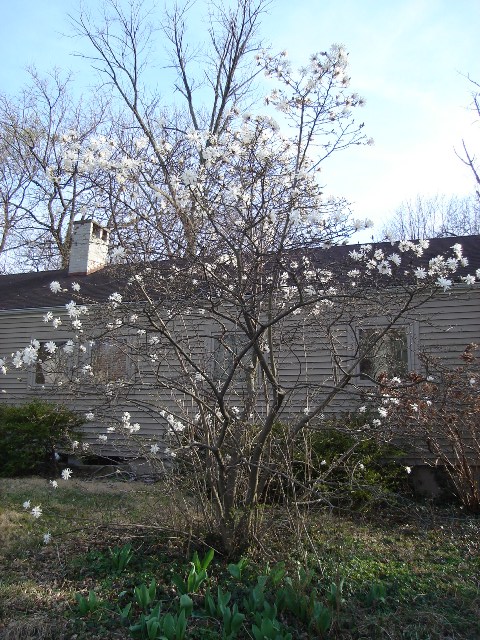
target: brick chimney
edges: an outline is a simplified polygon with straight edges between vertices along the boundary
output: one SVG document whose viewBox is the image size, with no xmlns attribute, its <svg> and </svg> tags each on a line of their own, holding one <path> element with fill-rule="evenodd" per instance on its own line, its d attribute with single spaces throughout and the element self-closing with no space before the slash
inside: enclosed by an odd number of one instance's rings
<svg viewBox="0 0 480 640">
<path fill-rule="evenodd" d="M 109 230 L 100 225 L 92 220 L 83 220 L 74 222 L 72 237 L 72 242 L 69 265 L 69 275 L 86 275 L 101 269 L 106 265 L 107 261 L 109 241 Z"/>
</svg>

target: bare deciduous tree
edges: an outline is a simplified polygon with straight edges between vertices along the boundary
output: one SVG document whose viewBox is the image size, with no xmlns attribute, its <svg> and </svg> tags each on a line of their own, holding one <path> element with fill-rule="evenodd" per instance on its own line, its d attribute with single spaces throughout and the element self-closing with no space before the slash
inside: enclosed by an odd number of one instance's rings
<svg viewBox="0 0 480 640">
<path fill-rule="evenodd" d="M 473 176 L 476 186 L 477 200 L 480 200 L 480 167 L 478 158 L 476 154 L 472 152 L 468 144 L 463 139 L 462 141 L 463 152 L 457 153 L 457 154 L 460 159 L 470 170 Z M 472 111 L 480 118 L 480 84 L 471 78 L 468 78 L 473 86 L 472 97 Z"/>
<path fill-rule="evenodd" d="M 415 201 L 406 201 L 400 205 L 391 218 L 383 227 L 379 234 L 379 239 L 406 240 L 413 240 L 453 236 L 474 235 L 480 233 L 480 208 L 475 198 L 448 197 L 444 195 L 431 198 L 423 197 L 419 194 Z"/>
<path fill-rule="evenodd" d="M 2 96 L 0 100 L 0 132 L 3 158 L 0 186 L 4 213 L 7 217 L 4 222 L 4 235 L 14 257 L 9 260 L 22 265 L 20 270 L 31 269 L 36 270 L 68 265 L 73 220 L 91 216 L 96 198 L 95 186 L 90 177 L 81 174 L 75 159 L 65 157 L 65 140 L 74 135 L 78 142 L 88 138 L 97 132 L 105 115 L 105 108 L 101 101 L 96 101 L 95 108 L 81 100 L 75 101 L 70 94 L 69 78 L 62 78 L 58 71 L 43 79 L 35 70 L 30 70 L 31 82 L 17 99 L 12 99 Z M 101 211 L 97 209 L 96 216 L 101 217 Z"/>
</svg>

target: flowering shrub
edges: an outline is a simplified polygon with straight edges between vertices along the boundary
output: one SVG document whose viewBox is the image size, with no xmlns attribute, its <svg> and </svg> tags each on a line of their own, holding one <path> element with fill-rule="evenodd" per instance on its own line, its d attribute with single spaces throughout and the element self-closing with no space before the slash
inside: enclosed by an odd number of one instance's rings
<svg viewBox="0 0 480 640">
<path fill-rule="evenodd" d="M 19 406 L 0 406 L 0 476 L 6 477 L 51 470 L 55 465 L 55 449 L 59 447 L 68 448 L 72 440 L 80 441 L 81 437 L 77 430 L 83 422 L 74 412 L 60 406 L 36 400 L 25 405 Z"/>
<path fill-rule="evenodd" d="M 118 5 L 104 30 L 82 14 L 77 25 L 105 63 L 103 70 L 123 98 L 132 118 L 116 138 L 81 136 L 73 131 L 60 137 L 66 166 L 48 173 L 53 183 L 74 166 L 82 178 L 106 189 L 95 202 L 104 202 L 122 252 L 115 251 L 115 286 L 93 305 L 77 282 L 59 276 L 49 287 L 66 309 L 61 318 L 48 313 L 43 317 L 47 327 L 66 332 L 67 342 L 52 340 L 42 345 L 36 338 L 0 363 L 2 370 L 38 367 L 48 372 L 68 360 L 67 375 L 55 378 L 72 399 L 88 398 L 86 419 L 106 428 L 99 436 L 98 447 L 131 446 L 130 456 L 148 457 L 161 468 L 190 468 L 208 529 L 220 537 L 225 553 L 237 556 L 258 539 L 259 503 L 272 474 L 273 448 L 277 446 L 276 424 L 289 422 L 279 450 L 285 458 L 335 400 L 341 401 L 359 379 L 359 368 L 399 323 L 415 318 L 422 303 L 451 290 L 458 278 L 472 286 L 480 276 L 462 275 L 468 262 L 459 243 L 446 248 L 448 255 L 433 256 L 427 241 L 331 248 L 346 241 L 354 232 L 372 226 L 370 221 L 352 219 L 345 199 L 326 196 L 319 170 L 326 159 L 338 151 L 370 142 L 353 115 L 365 102 L 350 86 L 347 51 L 339 44 L 311 56 L 307 64 L 297 69 L 285 53 L 262 52 L 251 41 L 263 3 L 238 2 L 233 13 L 222 13 L 222 3 L 213 3 L 211 66 L 199 75 L 215 88 L 211 108 L 196 103 L 195 81 L 186 70 L 182 20 L 174 13 L 165 32 L 172 45 L 189 122 L 178 126 L 178 109 L 163 109 L 156 101 L 147 106 L 137 81 L 139 66 L 124 54 L 148 49 L 135 40 L 143 28 L 128 28 L 120 38 L 108 24 L 122 29 L 130 23 Z M 255 63 L 273 86 L 265 99 L 266 111 L 249 113 L 241 99 L 249 94 L 242 57 L 256 50 Z M 367 318 L 384 318 L 380 331 L 367 332 L 369 340 L 345 344 L 344 328 L 368 328 Z M 141 412 L 155 428 L 155 438 L 148 438 Z M 354 461 L 354 471 L 372 473 L 364 461 Z M 325 364 L 312 366 L 321 350 L 328 352 Z M 142 24 L 136 9 L 131 13 L 132 24 Z M 381 414 L 371 422 L 374 429 L 386 416 Z"/>
<path fill-rule="evenodd" d="M 460 356 L 461 364 L 454 368 L 441 359 L 424 353 L 420 358 L 426 374 L 411 373 L 403 383 L 383 380 L 384 386 L 379 387 L 379 395 L 385 411 L 390 430 L 398 437 L 406 438 L 427 463 L 444 468 L 461 503 L 471 512 L 480 513 L 480 484 L 479 479 L 480 459 L 480 364 L 477 353 L 477 344 L 469 344 Z"/>
</svg>

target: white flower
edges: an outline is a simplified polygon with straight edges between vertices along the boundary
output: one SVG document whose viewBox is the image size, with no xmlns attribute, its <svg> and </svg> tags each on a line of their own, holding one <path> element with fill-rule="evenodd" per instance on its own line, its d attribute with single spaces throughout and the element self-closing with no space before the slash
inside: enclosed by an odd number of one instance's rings
<svg viewBox="0 0 480 640">
<path fill-rule="evenodd" d="M 30 509 L 31 503 L 31 502 L 32 501 L 28 500 L 24 502 L 23 503 L 22 507 L 26 510 Z"/>
<path fill-rule="evenodd" d="M 52 281 L 50 284 L 50 289 L 52 292 L 53 293 L 58 293 L 62 291 L 62 288 L 59 282 L 57 281 Z"/>
<path fill-rule="evenodd" d="M 418 268 L 414 270 L 414 274 L 417 279 L 424 279 L 427 277 L 427 273 L 425 269 L 421 267 Z"/>
<path fill-rule="evenodd" d="M 53 489 L 54 487 L 54 489 L 58 488 L 58 482 L 55 480 L 50 480 L 49 482 Z"/>
<path fill-rule="evenodd" d="M 187 186 L 195 186 L 197 182 L 198 178 L 196 173 L 192 170 L 188 169 L 183 172 L 181 180 Z"/>
<path fill-rule="evenodd" d="M 358 409 L 359 413 L 363 413 L 362 414 L 366 412 L 366 406 L 362 406 Z"/>
<path fill-rule="evenodd" d="M 475 284 L 475 277 L 471 275 L 468 275 L 462 278 L 465 283 L 469 285 L 471 285 Z"/>
<path fill-rule="evenodd" d="M 474 378 L 470 378 L 469 382 L 470 386 L 474 386 L 476 383 L 476 379 Z"/>
<path fill-rule="evenodd" d="M 43 535 L 43 540 L 44 544 L 48 544 L 51 542 L 52 538 L 52 536 L 50 532 L 48 532 Z"/>
<path fill-rule="evenodd" d="M 50 341 L 44 344 L 44 346 L 46 351 L 50 354 L 54 354 L 57 349 L 57 345 L 52 341 Z"/>
<path fill-rule="evenodd" d="M 156 444 L 152 444 L 150 448 L 150 452 L 154 455 L 156 455 L 160 449 L 158 445 Z"/>
<path fill-rule="evenodd" d="M 409 474 L 411 473 L 412 469 L 410 466 L 406 466 L 405 469 L 406 473 Z"/>
<path fill-rule="evenodd" d="M 76 319 L 72 322 L 72 324 L 73 328 L 77 330 L 82 328 L 82 324 L 80 320 Z"/>
<path fill-rule="evenodd" d="M 67 468 L 62 471 L 61 475 L 63 479 L 64 480 L 69 480 L 72 474 L 72 470 L 69 468 Z"/>
<path fill-rule="evenodd" d="M 320 463 L 321 466 L 326 466 L 327 464 L 327 462 L 324 458 Z"/>
<path fill-rule="evenodd" d="M 112 304 L 115 307 L 122 302 L 122 295 L 116 292 L 112 294 L 111 294 L 108 299 Z"/>
<path fill-rule="evenodd" d="M 57 329 L 62 323 L 61 319 L 59 318 L 55 318 L 52 323 L 54 328 Z"/>
<path fill-rule="evenodd" d="M 442 288 L 444 292 L 448 290 L 452 285 L 452 281 L 449 279 L 443 277 L 439 277 L 436 282 L 437 285 Z"/>
<path fill-rule="evenodd" d="M 372 420 L 372 423 L 374 427 L 378 427 L 381 426 L 381 421 L 379 419 L 376 419 Z"/>
<path fill-rule="evenodd" d="M 48 312 L 47 314 L 43 316 L 43 320 L 46 324 L 47 323 L 52 320 L 53 320 L 53 316 L 52 312 Z"/>
<path fill-rule="evenodd" d="M 451 247 L 453 250 L 457 258 L 459 259 L 462 257 L 462 253 L 463 249 L 462 250 L 462 245 L 458 243 L 456 243 Z"/>
<path fill-rule="evenodd" d="M 42 510 L 40 506 L 35 506 L 31 511 L 31 515 L 35 518 L 37 519 L 41 517 L 42 513 Z"/>
<path fill-rule="evenodd" d="M 387 417 L 388 414 L 387 409 L 386 409 L 382 407 L 378 409 L 378 411 L 379 415 L 384 418 Z"/>
<path fill-rule="evenodd" d="M 37 362 L 38 356 L 38 349 L 32 344 L 24 349 L 22 356 L 24 364 L 28 366 L 33 364 Z"/>
<path fill-rule="evenodd" d="M 417 412 L 418 412 L 419 408 L 417 403 L 413 403 L 411 406 L 412 411 Z"/>
<path fill-rule="evenodd" d="M 108 438 L 107 435 L 103 434 L 100 434 L 98 437 L 99 440 L 103 442 L 106 442 Z"/>
<path fill-rule="evenodd" d="M 80 291 L 80 286 L 77 282 L 73 282 L 71 285 L 72 290 L 76 291 L 76 292 Z"/>
<path fill-rule="evenodd" d="M 169 457 L 175 458 L 177 454 L 169 448 L 166 448 L 165 450 L 165 454 L 171 456 Z"/>
<path fill-rule="evenodd" d="M 362 463 L 361 463 L 358 465 L 359 469 L 363 471 L 365 468 L 364 464 Z"/>
<path fill-rule="evenodd" d="M 93 421 L 95 418 L 94 413 L 90 411 L 91 412 L 86 413 L 85 415 L 85 419 L 88 421 Z"/>
<path fill-rule="evenodd" d="M 72 443 L 72 449 L 75 450 L 79 445 L 79 441 L 74 440 Z"/>
<path fill-rule="evenodd" d="M 111 258 L 112 262 L 119 260 L 125 257 L 125 250 L 121 247 L 116 247 L 118 248 L 114 248 L 111 252 Z"/>
<path fill-rule="evenodd" d="M 64 352 L 69 354 L 73 353 L 74 349 L 74 343 L 72 340 L 68 340 L 64 345 L 63 348 Z"/>
</svg>

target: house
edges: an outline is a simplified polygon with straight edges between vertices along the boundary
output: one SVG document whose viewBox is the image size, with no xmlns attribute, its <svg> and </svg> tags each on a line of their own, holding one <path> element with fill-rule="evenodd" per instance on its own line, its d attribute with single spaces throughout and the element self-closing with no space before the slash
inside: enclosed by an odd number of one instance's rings
<svg viewBox="0 0 480 640">
<path fill-rule="evenodd" d="M 137 323 L 135 312 L 143 293 L 156 313 L 164 313 L 174 293 L 155 307 L 159 290 L 123 265 L 108 265 L 109 232 L 91 219 L 75 223 L 69 269 L 63 270 L 0 276 L 0 357 L 6 362 L 7 372 L 0 380 L 2 399 L 9 403 L 20 403 L 37 395 L 72 404 L 78 410 L 95 418 L 85 425 L 86 440 L 105 456 L 118 453 L 107 440 L 98 440 L 99 427 L 95 417 L 102 414 L 116 424 L 141 425 L 141 433 L 154 446 L 165 447 L 171 443 L 168 436 L 179 410 L 188 412 L 184 370 L 174 366 L 159 352 L 147 352 L 160 341 L 151 326 L 148 332 Z M 318 420 L 319 412 L 309 412 L 321 396 L 335 391 L 335 397 L 325 411 L 341 411 L 359 404 L 370 388 L 370 381 L 382 370 L 401 375 L 420 367 L 418 355 L 421 350 L 442 356 L 454 363 L 467 344 L 480 341 L 480 284 L 467 284 L 465 274 L 480 270 L 480 236 L 431 239 L 419 261 L 406 253 L 399 269 L 401 286 L 392 287 L 374 260 L 375 297 L 364 295 L 337 314 L 326 306 L 321 311 L 321 322 L 305 330 L 295 310 L 283 323 L 280 336 L 281 386 L 287 390 L 288 402 L 281 418 L 286 421 L 294 415 Z M 156 263 L 155 272 L 170 291 L 178 291 L 191 329 L 187 354 L 182 365 L 205 386 L 225 375 L 244 344 L 232 321 L 223 319 L 221 323 L 190 305 L 186 289 L 180 289 L 180 267 L 166 263 Z M 420 293 L 401 316 L 393 322 L 398 296 L 406 293 L 413 263 L 426 265 L 438 254 L 450 253 L 456 245 L 462 245 L 464 255 L 468 257 L 454 274 L 459 286 Z M 74 325 L 83 322 L 80 296 L 90 305 L 113 315 L 129 304 L 131 311 L 126 333 L 116 332 L 114 321 L 101 325 L 109 328 L 83 344 L 68 374 L 58 369 L 58 361 L 68 353 L 68 341 L 78 333 Z M 311 261 L 316 261 L 323 275 L 334 269 L 347 284 L 353 257 L 364 249 L 357 245 L 310 251 Z M 37 341 L 36 354 L 31 362 L 16 368 L 10 363 L 15 353 L 29 345 L 33 339 Z M 377 243 L 368 250 L 384 257 L 393 250 L 391 243 Z M 242 391 L 232 386 L 225 398 L 242 402 Z M 165 381 L 173 377 L 180 395 L 174 397 Z M 362 349 L 383 333 L 375 348 L 362 356 Z M 177 331 L 185 331 L 185 325 L 173 318 Z M 132 293 L 132 279 L 144 283 Z M 293 254 L 289 264 L 297 264 Z M 196 355 L 187 363 L 189 353 Z M 76 304 L 68 310 L 72 298 Z"/>
</svg>

